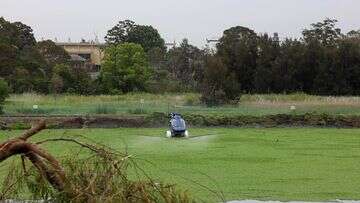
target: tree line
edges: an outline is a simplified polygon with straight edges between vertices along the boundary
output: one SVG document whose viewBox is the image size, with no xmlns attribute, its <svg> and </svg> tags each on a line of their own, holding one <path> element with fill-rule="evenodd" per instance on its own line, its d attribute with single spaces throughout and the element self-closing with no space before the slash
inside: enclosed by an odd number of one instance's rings
<svg viewBox="0 0 360 203">
<path fill-rule="evenodd" d="M 206 76 L 204 89 L 208 93 L 202 98 L 215 100 L 210 102 L 228 102 L 232 100 L 237 100 L 241 93 L 281 93 L 304 92 L 309 94 L 324 95 L 360 95 L 360 31 L 351 31 L 346 34 L 342 33 L 340 29 L 336 27 L 337 20 L 333 19 L 325 19 L 324 21 L 312 24 L 308 29 L 303 30 L 301 38 L 297 39 L 287 38 L 281 41 L 276 33 L 272 36 L 265 34 L 257 34 L 252 30 L 245 27 L 237 26 L 224 31 L 224 34 L 217 45 L 217 51 L 205 59 L 206 62 L 205 69 Z M 216 75 L 221 75 L 222 79 L 216 78 Z M 214 79 L 210 79 L 209 75 L 213 75 Z"/>
<path fill-rule="evenodd" d="M 156 29 L 149 25 L 140 25 L 130 20 L 119 21 L 114 27 L 110 29 L 105 37 L 106 45 L 104 49 L 105 56 L 98 79 L 92 80 L 86 70 L 72 67 L 70 57 L 65 50 L 49 40 L 37 42 L 30 27 L 20 22 L 10 22 L 0 17 L 0 77 L 8 84 L 9 92 L 18 93 L 33 91 L 46 94 L 53 93 L 98 94 L 119 94 L 137 91 L 141 91 L 157 93 L 170 92 L 200 92 L 202 101 L 209 105 L 237 102 L 243 93 L 281 93 L 304 92 L 309 94 L 326 95 L 360 95 L 360 31 L 352 31 L 344 33 L 336 26 L 337 20 L 329 19 L 311 25 L 302 32 L 302 38 L 287 38 L 280 40 L 277 34 L 260 34 L 247 27 L 237 26 L 226 29 L 213 50 L 208 47 L 202 49 L 190 44 L 186 38 L 178 46 L 167 49 L 164 40 Z"/>
</svg>

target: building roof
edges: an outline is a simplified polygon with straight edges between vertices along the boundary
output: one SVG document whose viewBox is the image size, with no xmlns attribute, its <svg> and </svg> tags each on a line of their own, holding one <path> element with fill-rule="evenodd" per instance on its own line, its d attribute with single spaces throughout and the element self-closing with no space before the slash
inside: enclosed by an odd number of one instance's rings
<svg viewBox="0 0 360 203">
<path fill-rule="evenodd" d="M 105 43 L 89 42 L 78 42 L 80 43 L 72 42 L 56 42 L 56 45 L 61 46 L 101 46 L 99 47 L 105 46 Z"/>
</svg>

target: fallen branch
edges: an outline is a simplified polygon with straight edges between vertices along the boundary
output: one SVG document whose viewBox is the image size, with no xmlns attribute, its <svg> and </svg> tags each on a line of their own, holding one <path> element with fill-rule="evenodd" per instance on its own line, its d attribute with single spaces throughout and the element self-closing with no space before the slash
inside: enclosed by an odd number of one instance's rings
<svg viewBox="0 0 360 203">
<path fill-rule="evenodd" d="M 0 201 L 18 193 L 21 189 L 22 184 L 26 183 L 27 188 L 36 199 L 50 200 L 56 202 L 141 202 L 146 203 L 161 202 L 166 203 L 179 202 L 192 202 L 186 193 L 177 192 L 173 185 L 157 184 L 144 173 L 148 181 L 134 181 L 128 178 L 127 171 L 127 167 L 132 160 L 130 155 L 120 153 L 107 147 L 96 144 L 88 144 L 74 139 L 66 138 L 56 138 L 48 139 L 34 143 L 29 142 L 29 138 L 46 128 L 45 121 L 42 121 L 19 136 L 4 142 L 0 144 L 0 163 L 15 155 L 21 155 L 21 165 L 17 166 L 9 170 L 8 180 L 4 188 L 0 192 Z M 40 148 L 40 145 L 49 142 L 69 142 L 77 144 L 77 145 L 94 153 L 82 160 L 77 157 L 71 156 L 63 161 L 61 166 L 58 160 L 44 150 Z M 34 167 L 26 167 L 26 160 L 29 160 Z M 23 176 L 20 176 L 17 169 L 23 170 Z M 62 168 L 66 168 L 66 174 Z M 133 166 L 138 167 L 135 163 Z"/>
<path fill-rule="evenodd" d="M 36 167 L 41 175 L 56 189 L 60 191 L 63 190 L 65 181 L 65 174 L 62 168 L 59 163 L 54 157 L 43 150 L 36 145 L 31 143 L 27 141 L 30 137 L 45 129 L 46 125 L 44 120 L 39 122 L 39 123 L 16 138 L 8 140 L 0 145 L 0 163 L 11 157 L 15 155 L 20 155 L 24 156 L 30 160 L 32 164 Z"/>
</svg>

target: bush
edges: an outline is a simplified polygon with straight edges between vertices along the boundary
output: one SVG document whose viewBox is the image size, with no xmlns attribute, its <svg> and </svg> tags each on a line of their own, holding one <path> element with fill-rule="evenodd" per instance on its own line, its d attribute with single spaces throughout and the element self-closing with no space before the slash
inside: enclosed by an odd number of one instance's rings
<svg viewBox="0 0 360 203">
<path fill-rule="evenodd" d="M 141 108 L 137 108 L 135 109 L 130 109 L 129 108 L 128 113 L 133 114 L 146 114 L 149 112 Z"/>
<path fill-rule="evenodd" d="M 117 111 L 116 108 L 112 107 L 113 106 L 103 105 L 99 105 L 90 113 L 101 114 L 116 114 Z"/>
<path fill-rule="evenodd" d="M 229 71 L 220 58 L 215 56 L 209 56 L 206 61 L 206 65 L 204 75 L 204 80 L 201 86 L 202 92 L 201 101 L 208 106 L 216 106 L 224 104 L 235 103 L 239 102 L 240 94 L 241 89 L 239 84 L 236 79 L 235 75 Z"/>
<path fill-rule="evenodd" d="M 15 109 L 17 113 L 24 114 L 49 114 L 55 111 L 55 109 L 41 109 L 43 108 L 36 109 L 30 108 L 20 107 Z"/>
<path fill-rule="evenodd" d="M 3 113 L 3 105 L 5 101 L 5 100 L 9 95 L 9 90 L 8 85 L 5 80 L 1 79 L 0 80 L 0 113 Z"/>
<path fill-rule="evenodd" d="M 185 105 L 190 106 L 199 105 L 200 101 L 199 100 L 199 96 L 195 94 L 188 94 L 186 95 L 185 96 Z"/>
</svg>

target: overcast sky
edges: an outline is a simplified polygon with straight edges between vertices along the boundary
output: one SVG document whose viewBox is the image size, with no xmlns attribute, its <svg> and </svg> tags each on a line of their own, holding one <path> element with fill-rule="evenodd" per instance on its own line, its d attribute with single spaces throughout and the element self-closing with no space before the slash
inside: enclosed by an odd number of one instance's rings
<svg viewBox="0 0 360 203">
<path fill-rule="evenodd" d="M 326 17 L 339 19 L 339 26 L 344 32 L 354 29 L 360 29 L 360 0 L 56 0 L 0 0 L 0 15 L 11 21 L 20 21 L 31 26 L 37 39 L 58 39 L 58 41 L 66 41 L 71 37 L 71 41 L 78 41 L 82 38 L 89 39 L 94 39 L 97 34 L 101 41 L 108 30 L 120 20 L 130 19 L 139 24 L 151 25 L 158 29 L 160 33 L 166 41 L 179 41 L 183 38 L 188 38 L 190 42 L 200 46 L 206 45 L 205 38 L 216 38 L 222 36 L 222 31 L 232 26 L 239 25 L 246 26 L 253 29 L 257 32 L 279 33 L 280 37 L 299 37 L 302 30 L 312 23 L 320 21 Z"/>
</svg>

